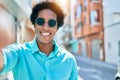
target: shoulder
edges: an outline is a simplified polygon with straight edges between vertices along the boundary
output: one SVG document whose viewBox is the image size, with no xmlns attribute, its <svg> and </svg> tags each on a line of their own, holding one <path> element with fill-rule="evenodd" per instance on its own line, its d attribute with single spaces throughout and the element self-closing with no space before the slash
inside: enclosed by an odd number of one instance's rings
<svg viewBox="0 0 120 80">
<path fill-rule="evenodd" d="M 9 45 L 2 49 L 3 51 L 7 50 L 8 51 L 16 51 L 20 52 L 20 51 L 29 49 L 31 46 L 30 47 L 30 42 L 26 42 L 22 44 L 20 43 L 14 43 Z"/>
<path fill-rule="evenodd" d="M 4 49 L 8 49 L 6 50 L 11 49 L 17 50 L 21 48 L 21 44 L 17 43 L 12 43 L 14 44 L 11 44 L 3 48 Z"/>
</svg>

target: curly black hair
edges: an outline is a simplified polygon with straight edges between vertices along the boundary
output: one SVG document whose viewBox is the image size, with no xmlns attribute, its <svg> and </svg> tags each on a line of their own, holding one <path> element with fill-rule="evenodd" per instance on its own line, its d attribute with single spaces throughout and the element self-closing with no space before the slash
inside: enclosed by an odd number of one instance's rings
<svg viewBox="0 0 120 80">
<path fill-rule="evenodd" d="M 30 18 L 30 19 L 33 25 L 34 23 L 35 25 L 35 20 L 38 16 L 39 11 L 43 10 L 44 9 L 49 9 L 56 13 L 57 17 L 57 24 L 58 28 L 62 26 L 64 23 L 65 14 L 63 9 L 62 9 L 60 5 L 57 4 L 60 4 L 55 2 L 43 1 L 45 2 L 41 2 L 37 4 L 33 7 L 32 12 Z"/>
</svg>

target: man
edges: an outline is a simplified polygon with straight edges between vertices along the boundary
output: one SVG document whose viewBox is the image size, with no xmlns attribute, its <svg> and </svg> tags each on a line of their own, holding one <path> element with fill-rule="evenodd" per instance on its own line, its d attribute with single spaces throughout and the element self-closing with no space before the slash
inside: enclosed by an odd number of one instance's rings
<svg viewBox="0 0 120 80">
<path fill-rule="evenodd" d="M 54 37 L 60 26 L 61 27 L 63 25 L 65 16 L 63 9 L 58 4 L 58 3 L 46 1 L 45 1 L 38 4 L 33 8 L 32 13 L 30 18 L 35 30 L 36 34 L 36 36 L 34 40 L 30 42 L 27 42 L 23 44 L 13 44 L 10 49 L 0 49 L 0 70 L 1 70 L 0 74 L 3 74 L 11 70 L 13 73 L 14 80 L 78 80 L 78 76 L 77 65 L 74 56 L 65 50 L 60 47 L 55 40 Z"/>
</svg>

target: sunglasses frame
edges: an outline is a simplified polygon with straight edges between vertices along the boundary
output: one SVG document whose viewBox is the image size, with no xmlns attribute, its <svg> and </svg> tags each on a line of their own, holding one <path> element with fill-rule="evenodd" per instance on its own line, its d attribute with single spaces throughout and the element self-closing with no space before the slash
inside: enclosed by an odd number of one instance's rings
<svg viewBox="0 0 120 80">
<path fill-rule="evenodd" d="M 55 27 L 57 23 L 57 21 L 55 19 L 49 19 L 49 20 L 46 20 L 44 18 L 39 17 L 35 19 L 35 23 L 40 26 L 43 26 L 46 23 L 49 25 L 49 27 Z M 41 21 L 40 21 L 41 20 Z M 41 23 L 40 23 L 41 22 Z"/>
</svg>

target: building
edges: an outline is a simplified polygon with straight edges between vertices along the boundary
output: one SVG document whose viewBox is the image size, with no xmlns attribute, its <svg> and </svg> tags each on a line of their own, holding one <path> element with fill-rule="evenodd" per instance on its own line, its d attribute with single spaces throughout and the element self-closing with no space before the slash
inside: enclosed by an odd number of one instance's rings
<svg viewBox="0 0 120 80">
<path fill-rule="evenodd" d="M 95 59 L 104 61 L 105 60 L 104 45 L 104 35 L 103 18 L 103 11 L 102 0 L 76 0 L 76 2 L 74 6 L 74 21 L 73 36 L 76 40 L 77 38 L 78 47 L 77 45 L 78 51 L 78 53 Z"/>
<path fill-rule="evenodd" d="M 30 14 L 31 14 L 32 4 L 32 0 L 26 0 L 22 1 L 16 0 L 11 1 L 9 0 L 0 0 L 0 4 L 5 7 L 5 8 L 12 17 L 13 17 L 14 21 L 14 24 L 15 28 L 14 26 L 15 30 L 15 42 L 23 42 L 32 40 L 34 36 L 34 29 L 33 31 L 32 26 L 29 20 Z M 28 37 L 25 37 L 26 36 Z"/>
<path fill-rule="evenodd" d="M 103 19 L 104 23 L 104 30 L 105 46 L 105 57 L 106 55 L 105 61 L 109 63 L 116 64 L 119 62 L 120 65 L 120 35 L 119 37 L 120 31 L 120 10 L 119 6 L 120 0 L 114 0 L 116 1 L 112 0 L 103 0 L 103 5 L 104 17 L 104 21 Z"/>
<path fill-rule="evenodd" d="M 13 16 L 9 13 L 7 9 L 1 4 L 0 5 L 0 18 L 1 16 L 0 23 L 0 40 L 1 38 L 0 43 L 0 48 L 3 47 L 5 46 L 3 45 L 9 44 L 15 42 L 15 26 L 14 22 L 15 24 Z"/>
</svg>

